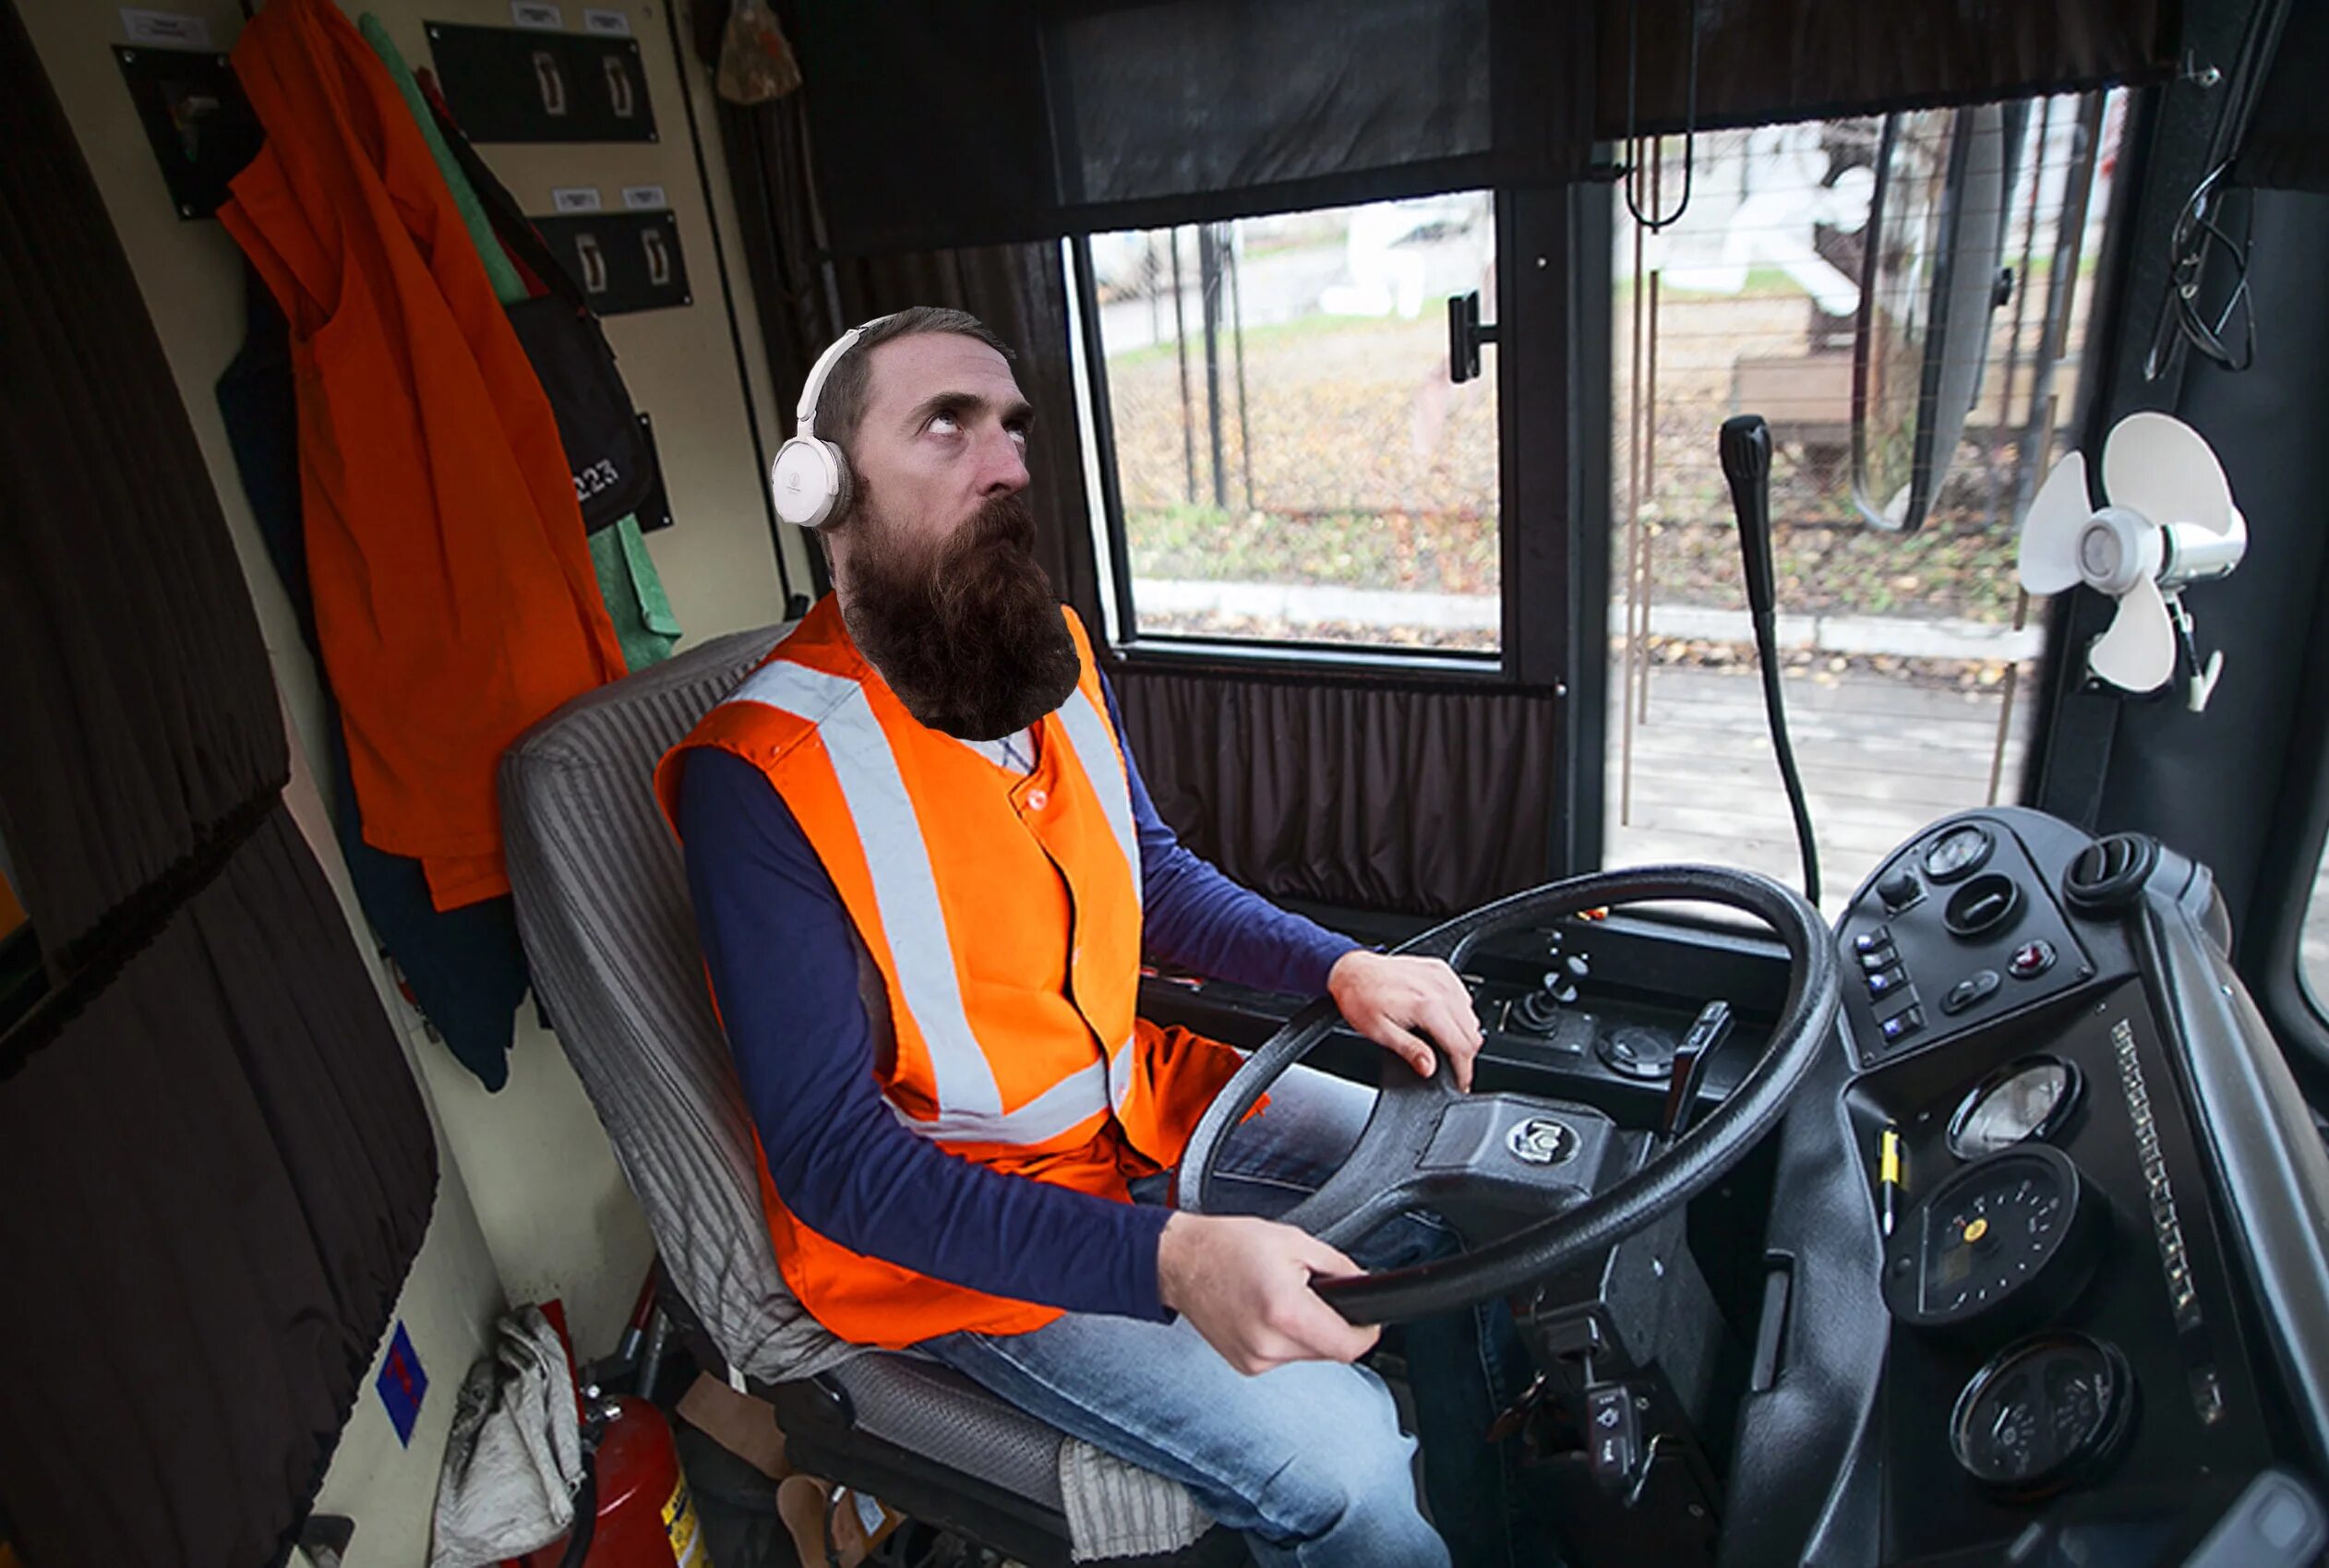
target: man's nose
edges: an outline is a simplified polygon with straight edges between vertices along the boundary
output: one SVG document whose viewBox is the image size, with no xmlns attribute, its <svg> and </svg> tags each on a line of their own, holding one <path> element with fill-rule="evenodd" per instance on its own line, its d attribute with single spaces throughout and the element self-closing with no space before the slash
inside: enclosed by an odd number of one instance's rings
<svg viewBox="0 0 2329 1568">
<path fill-rule="evenodd" d="M 981 497 L 1000 497 L 1025 489 L 1031 482 L 1021 443 L 1011 432 L 997 425 L 987 432 L 980 445 L 977 480 Z"/>
</svg>

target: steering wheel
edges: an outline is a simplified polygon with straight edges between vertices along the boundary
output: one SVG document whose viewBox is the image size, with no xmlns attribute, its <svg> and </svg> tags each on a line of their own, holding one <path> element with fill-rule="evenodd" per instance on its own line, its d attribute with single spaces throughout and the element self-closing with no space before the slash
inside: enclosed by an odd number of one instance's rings
<svg viewBox="0 0 2329 1568">
<path fill-rule="evenodd" d="M 1404 1321 L 1471 1306 L 1585 1260 L 1687 1202 L 1730 1170 L 1773 1126 L 1833 1031 L 1840 997 L 1839 966 L 1823 919 L 1799 893 L 1757 873 L 1712 867 L 1668 866 L 1615 870 L 1563 880 L 1483 906 L 1414 938 L 1394 952 L 1445 959 L 1457 968 L 1484 939 L 1588 910 L 1658 900 L 1720 904 L 1760 917 L 1785 945 L 1792 965 L 1781 1018 L 1757 1061 L 1720 1107 L 1627 1174 L 1620 1132 L 1604 1114 L 1587 1107 L 1517 1095 L 1466 1095 L 1456 1087 L 1444 1053 L 1429 1079 L 1392 1063 L 1365 1128 L 1336 1174 L 1280 1218 L 1337 1245 L 1347 1245 L 1394 1215 L 1417 1206 L 1485 1205 L 1533 1217 L 1516 1231 L 1455 1257 L 1317 1285 L 1318 1294 L 1355 1324 Z M 1248 1059 L 1199 1120 L 1181 1161 L 1176 1196 L 1182 1208 L 1203 1214 L 1220 1148 L 1267 1090 L 1342 1022 L 1331 1000 L 1324 999 L 1292 1019 Z"/>
</svg>

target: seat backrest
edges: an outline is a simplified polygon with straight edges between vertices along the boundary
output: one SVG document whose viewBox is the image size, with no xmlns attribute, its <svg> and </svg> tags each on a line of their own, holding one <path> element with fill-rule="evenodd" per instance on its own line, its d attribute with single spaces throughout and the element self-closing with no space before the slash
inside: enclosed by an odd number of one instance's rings
<svg viewBox="0 0 2329 1568">
<path fill-rule="evenodd" d="M 658 1245 L 666 1270 L 732 1369 L 770 1382 L 825 1371 L 858 1352 L 817 1325 L 788 1292 L 777 1269 L 761 1197 L 758 1153 L 727 1047 L 711 1004 L 678 845 L 653 797 L 654 766 L 789 629 L 779 628 L 726 636 L 573 700 L 528 731 L 505 754 L 498 772 L 506 850 L 519 927 L 538 998 L 596 1110 Z"/>
</svg>

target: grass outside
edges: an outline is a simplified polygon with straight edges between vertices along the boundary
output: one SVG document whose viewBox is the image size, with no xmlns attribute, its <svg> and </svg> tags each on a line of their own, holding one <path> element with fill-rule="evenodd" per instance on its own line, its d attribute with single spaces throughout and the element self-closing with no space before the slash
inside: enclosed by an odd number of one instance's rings
<svg viewBox="0 0 2329 1568">
<path fill-rule="evenodd" d="M 1498 587 L 1498 438 L 1493 348 L 1488 379 L 1457 387 L 1447 381 L 1444 329 L 1434 316 L 1413 322 L 1315 316 L 1245 334 L 1246 406 L 1241 420 L 1233 373 L 1224 360 L 1220 501 L 1218 507 L 1203 379 L 1193 351 L 1190 419 L 1184 423 L 1178 365 L 1171 344 L 1110 357 L 1109 366 L 1118 462 L 1135 577 L 1493 595 Z M 1903 537 L 1866 527 L 1851 499 L 1849 449 L 1783 437 L 1773 462 L 1775 546 L 1784 604 L 1799 612 L 2009 621 L 2015 608 L 2012 515 L 2023 475 L 2016 438 L 2034 384 L 2026 363 L 2005 374 L 2010 317 L 2001 312 L 1995 361 L 1951 480 L 1921 533 Z M 1670 295 L 1661 302 L 1656 430 L 1639 509 L 1652 595 L 1659 603 L 1729 608 L 1744 603 L 1729 493 L 1714 454 L 1714 431 L 1734 408 L 1733 378 L 1742 356 L 1806 353 L 1810 304 L 1775 277 L 1756 276 L 1740 296 Z M 1630 546 L 1630 308 L 1619 309 L 1614 347 L 1613 581 L 1622 594 Z M 1775 430 L 1804 428 L 1810 411 L 1770 408 Z"/>
</svg>

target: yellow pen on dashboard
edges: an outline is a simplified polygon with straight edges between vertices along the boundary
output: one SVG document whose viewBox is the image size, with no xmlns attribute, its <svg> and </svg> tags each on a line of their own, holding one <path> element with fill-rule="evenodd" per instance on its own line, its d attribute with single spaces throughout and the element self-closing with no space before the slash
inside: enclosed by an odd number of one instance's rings
<svg viewBox="0 0 2329 1568">
<path fill-rule="evenodd" d="M 1889 1126 L 1882 1130 L 1879 1138 L 1879 1167 L 1880 1210 L 1882 1234 L 1889 1238 L 1894 1230 L 1902 1187 L 1902 1147 L 1900 1136 L 1894 1128 Z"/>
</svg>

